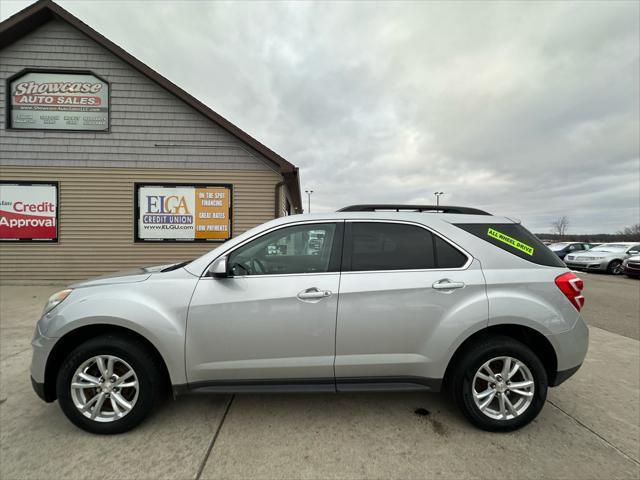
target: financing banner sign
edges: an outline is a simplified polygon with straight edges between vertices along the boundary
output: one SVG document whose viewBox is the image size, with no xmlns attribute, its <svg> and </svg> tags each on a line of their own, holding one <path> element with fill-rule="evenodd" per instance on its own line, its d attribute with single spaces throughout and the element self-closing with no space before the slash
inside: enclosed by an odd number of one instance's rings
<svg viewBox="0 0 640 480">
<path fill-rule="evenodd" d="M 136 184 L 137 205 L 136 216 L 136 241 L 223 241 L 231 238 L 231 203 L 232 189 L 231 185 L 144 185 Z"/>
<path fill-rule="evenodd" d="M 57 242 L 57 219 L 58 215 L 57 204 L 57 183 L 27 183 L 17 182 L 13 183 L 3 182 L 0 186 L 0 241 L 36 240 Z"/>
<path fill-rule="evenodd" d="M 97 131 L 106 131 L 109 127 L 109 84 L 90 73 L 27 72 L 10 81 L 10 127 L 14 129 L 43 129 Z"/>
</svg>

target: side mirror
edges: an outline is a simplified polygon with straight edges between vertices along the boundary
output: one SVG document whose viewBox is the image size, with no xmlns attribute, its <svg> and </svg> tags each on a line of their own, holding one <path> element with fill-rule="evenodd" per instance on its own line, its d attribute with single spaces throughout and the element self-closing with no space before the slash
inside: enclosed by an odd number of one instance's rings
<svg viewBox="0 0 640 480">
<path fill-rule="evenodd" d="M 215 260 L 211 266 L 208 271 L 208 275 L 217 278 L 224 278 L 228 277 L 227 264 L 227 257 L 223 256 Z"/>
<path fill-rule="evenodd" d="M 631 250 L 627 252 L 629 253 L 627 254 L 632 255 L 637 255 L 640 251 L 636 250 Z"/>
</svg>

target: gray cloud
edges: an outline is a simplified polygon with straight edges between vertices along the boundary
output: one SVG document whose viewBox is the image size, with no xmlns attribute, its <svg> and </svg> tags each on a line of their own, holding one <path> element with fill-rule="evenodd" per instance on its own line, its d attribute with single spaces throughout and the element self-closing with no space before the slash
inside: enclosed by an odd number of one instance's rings
<svg viewBox="0 0 640 480">
<path fill-rule="evenodd" d="M 572 232 L 607 232 L 640 221 L 640 4 L 636 2 L 567 2 L 274 3 L 169 2 L 60 2 L 64 7 L 300 167 L 303 187 L 315 189 L 312 206 L 315 211 L 336 209 L 347 204 L 366 202 L 432 202 L 434 190 L 444 190 L 446 203 L 476 206 L 521 219 L 534 231 L 548 231 L 551 220 L 562 214 L 570 217 Z M 29 2 L 2 2 L 2 19 L 25 6 Z"/>
</svg>

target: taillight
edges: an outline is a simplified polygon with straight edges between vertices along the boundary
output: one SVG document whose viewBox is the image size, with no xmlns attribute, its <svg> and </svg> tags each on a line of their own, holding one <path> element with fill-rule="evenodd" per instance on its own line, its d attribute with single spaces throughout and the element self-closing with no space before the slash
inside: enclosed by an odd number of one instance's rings
<svg viewBox="0 0 640 480">
<path fill-rule="evenodd" d="M 572 272 L 568 272 L 559 276 L 555 279 L 555 283 L 562 292 L 579 312 L 584 305 L 585 297 L 581 294 L 584 287 L 583 281 Z"/>
</svg>

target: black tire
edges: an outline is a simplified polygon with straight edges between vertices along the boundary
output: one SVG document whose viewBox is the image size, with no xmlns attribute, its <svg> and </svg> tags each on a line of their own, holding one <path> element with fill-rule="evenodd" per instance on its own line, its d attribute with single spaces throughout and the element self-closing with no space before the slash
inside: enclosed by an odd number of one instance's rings
<svg viewBox="0 0 640 480">
<path fill-rule="evenodd" d="M 519 429 L 531 422 L 539 413 L 543 407 L 546 400 L 548 384 L 546 371 L 542 363 L 532 350 L 522 343 L 512 338 L 505 336 L 488 336 L 480 339 L 469 347 L 457 361 L 452 370 L 449 384 L 450 392 L 462 412 L 472 424 L 484 430 L 505 432 Z M 509 356 L 518 360 L 527 366 L 533 377 L 534 385 L 534 393 L 531 403 L 526 410 L 516 417 L 511 419 L 498 420 L 485 415 L 476 404 L 473 397 L 472 388 L 473 378 L 482 365 L 492 359 L 500 356 Z"/>
<path fill-rule="evenodd" d="M 621 269 L 622 262 L 619 260 L 612 260 L 609 264 L 607 268 L 607 272 L 610 274 L 615 275 L 621 275 L 622 273 L 622 267 Z"/>
<path fill-rule="evenodd" d="M 136 340 L 120 336 L 107 334 L 96 337 L 81 344 L 72 351 L 62 364 L 58 372 L 56 385 L 58 398 L 61 408 L 70 421 L 82 429 L 92 433 L 103 434 L 114 434 L 126 432 L 139 424 L 152 410 L 157 400 L 161 398 L 164 384 L 160 367 L 155 357 L 145 344 Z M 99 422 L 86 417 L 81 413 L 75 405 L 71 395 L 71 383 L 76 370 L 86 361 L 97 355 L 112 355 L 118 357 L 128 363 L 135 372 L 138 380 L 138 387 L 137 400 L 129 412 L 121 418 L 108 422 Z"/>
</svg>

